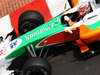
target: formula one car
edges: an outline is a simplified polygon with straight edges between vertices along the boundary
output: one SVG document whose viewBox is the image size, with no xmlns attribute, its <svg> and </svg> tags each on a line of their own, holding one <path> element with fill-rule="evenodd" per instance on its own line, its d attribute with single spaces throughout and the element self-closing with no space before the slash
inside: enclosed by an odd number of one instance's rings
<svg viewBox="0 0 100 75">
<path fill-rule="evenodd" d="M 21 36 L 17 38 L 10 42 L 7 41 L 7 39 L 0 44 L 0 62 L 1 68 L 4 64 L 9 63 L 8 68 L 10 70 L 14 70 L 15 75 L 30 75 L 34 74 L 43 75 L 51 75 L 51 69 L 50 65 L 46 59 L 44 58 L 47 56 L 48 50 L 48 49 L 45 49 L 51 46 L 59 44 L 66 42 L 73 41 L 75 42 L 76 40 L 76 44 L 81 48 L 79 50 L 81 55 L 89 53 L 92 54 L 93 54 L 96 52 L 90 49 L 89 48 L 87 44 L 91 43 L 92 42 L 99 41 L 100 39 L 100 35 L 99 37 L 100 31 L 99 32 L 100 17 L 100 13 L 99 11 L 100 9 L 95 9 L 84 16 L 82 20 L 81 18 L 78 22 L 81 22 L 81 25 L 78 25 L 79 30 L 75 29 L 74 31 L 72 28 L 72 32 L 74 33 L 71 34 L 64 31 L 65 28 L 68 28 L 67 32 L 71 31 L 70 25 L 63 22 L 64 18 L 63 20 L 62 16 L 70 12 L 66 11 L 68 12 L 65 11 L 59 15 L 52 19 L 46 23 L 44 23 L 43 16 L 42 18 L 41 14 L 35 11 L 27 11 L 21 14 L 21 15 L 19 18 L 19 31 Z M 45 51 L 43 58 L 41 57 L 43 52 L 43 50 L 47 50 L 47 51 Z M 78 23 L 76 22 L 75 24 L 77 25 Z M 20 58 L 22 59 L 17 59 Z M 80 40 L 82 41 L 79 41 Z"/>
</svg>

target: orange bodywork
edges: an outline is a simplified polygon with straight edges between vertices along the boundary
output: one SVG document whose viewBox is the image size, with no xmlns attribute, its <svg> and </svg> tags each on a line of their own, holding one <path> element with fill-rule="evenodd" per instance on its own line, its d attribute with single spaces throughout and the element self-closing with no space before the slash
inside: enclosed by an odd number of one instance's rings
<svg viewBox="0 0 100 75">
<path fill-rule="evenodd" d="M 89 43 L 93 42 L 97 40 L 100 40 L 100 28 L 94 30 L 90 29 L 84 25 L 80 26 L 80 39 L 87 43 Z"/>
<path fill-rule="evenodd" d="M 81 25 L 79 28 L 80 32 L 79 30 L 80 38 L 80 39 L 76 41 L 77 44 L 80 48 L 81 53 L 87 52 L 89 49 L 87 45 L 89 43 L 96 42 L 94 41 L 100 40 L 100 28 L 94 30 L 90 29 L 86 26 L 85 25 Z"/>
<path fill-rule="evenodd" d="M 79 0 L 71 0 L 72 7 L 76 6 L 79 2 Z"/>
<path fill-rule="evenodd" d="M 89 43 L 93 42 L 97 40 L 100 40 L 100 28 L 94 30 L 90 29 L 86 26 L 85 25 L 81 25 L 79 29 L 80 31 L 80 40 L 84 41 L 85 43 Z M 74 8 L 76 5 L 78 5 L 79 1 L 80 0 L 71 0 L 71 3 Z"/>
<path fill-rule="evenodd" d="M 100 28 L 97 28 L 93 30 L 88 28 L 86 25 L 81 25 L 79 28 L 80 32 L 79 30 L 80 39 L 75 41 L 77 42 L 76 43 L 80 48 L 81 53 L 87 52 L 89 49 L 87 44 L 100 40 Z M 71 0 L 71 3 L 73 7 L 74 7 L 79 4 L 79 0 Z"/>
</svg>

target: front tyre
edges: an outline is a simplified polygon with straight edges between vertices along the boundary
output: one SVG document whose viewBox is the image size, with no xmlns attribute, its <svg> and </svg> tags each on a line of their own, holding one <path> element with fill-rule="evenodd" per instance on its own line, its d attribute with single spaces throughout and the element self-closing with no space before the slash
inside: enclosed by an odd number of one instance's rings
<svg viewBox="0 0 100 75">
<path fill-rule="evenodd" d="M 29 10 L 24 12 L 19 16 L 18 29 L 20 34 L 23 34 L 41 25 L 42 24 L 44 24 L 45 20 L 44 22 L 44 17 L 43 16 L 40 12 L 36 11 Z"/>
<path fill-rule="evenodd" d="M 24 65 L 22 70 L 21 75 L 51 75 L 51 69 L 50 65 L 47 60 L 39 58 L 32 58 L 28 60 Z"/>
</svg>

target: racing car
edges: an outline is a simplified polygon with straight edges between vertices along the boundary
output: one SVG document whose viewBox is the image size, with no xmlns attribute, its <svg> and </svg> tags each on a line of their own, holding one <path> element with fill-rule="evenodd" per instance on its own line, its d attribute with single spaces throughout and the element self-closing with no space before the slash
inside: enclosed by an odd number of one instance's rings
<svg viewBox="0 0 100 75">
<path fill-rule="evenodd" d="M 79 50 L 81 55 L 89 53 L 92 54 L 93 54 L 96 52 L 90 49 L 89 50 L 88 44 L 93 42 L 98 41 L 100 40 L 100 35 L 99 37 L 100 31 L 99 32 L 100 17 L 100 13 L 99 11 L 100 9 L 95 9 L 87 14 L 81 19 L 77 22 L 75 24 L 79 29 L 80 30 L 74 29 L 76 30 L 70 29 L 73 27 L 66 23 L 63 23 L 62 20 L 62 16 L 69 13 L 68 10 L 66 14 L 66 11 L 65 11 L 59 15 L 54 18 L 50 20 L 46 23 L 44 23 L 43 16 L 42 18 L 41 14 L 35 11 L 27 11 L 21 14 L 19 18 L 19 27 L 20 37 L 17 38 L 11 41 L 12 42 L 7 41 L 7 39 L 0 44 L 0 60 L 1 66 L 7 63 L 9 63 L 8 68 L 10 70 L 14 70 L 14 73 L 18 75 L 29 75 L 33 74 L 44 75 L 51 75 L 51 69 L 50 65 L 46 59 L 45 60 L 46 55 L 47 57 L 48 49 L 45 48 L 48 48 L 53 45 L 60 44 L 66 42 L 72 41 L 76 41 L 76 43 L 80 48 Z M 46 50 L 43 56 L 43 58 L 41 57 L 44 49 L 45 50 Z M 67 27 L 67 32 L 65 32 L 65 30 Z M 68 33 L 71 31 L 72 31 L 72 34 Z M 21 58 L 21 60 L 19 59 L 17 58 Z M 82 42 L 82 43 L 79 42 L 83 41 Z M 85 46 L 85 50 L 84 48 Z M 38 54 L 37 52 L 38 50 Z M 82 41 L 79 41 L 80 40 Z"/>
</svg>

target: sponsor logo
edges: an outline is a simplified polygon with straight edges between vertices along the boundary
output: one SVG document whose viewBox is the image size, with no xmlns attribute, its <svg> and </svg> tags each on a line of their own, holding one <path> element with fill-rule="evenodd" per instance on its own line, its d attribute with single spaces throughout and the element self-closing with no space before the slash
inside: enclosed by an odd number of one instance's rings
<svg viewBox="0 0 100 75">
<path fill-rule="evenodd" d="M 5 55 L 6 52 L 4 48 L 4 51 L 2 48 L 0 51 L 0 56 Z"/>
<path fill-rule="evenodd" d="M 17 40 L 16 40 L 10 44 L 10 48 L 13 48 L 17 46 Z"/>
<path fill-rule="evenodd" d="M 35 38 L 42 34 L 43 33 L 51 29 L 57 25 L 55 24 L 51 24 L 46 27 L 42 28 L 39 30 L 37 30 L 37 31 L 30 34 L 26 36 L 25 35 L 26 41 L 27 41 L 34 37 Z"/>
<path fill-rule="evenodd" d="M 23 39 L 17 39 L 15 40 L 10 43 L 10 49 L 12 49 L 16 48 L 21 44 L 22 40 Z"/>
<path fill-rule="evenodd" d="M 16 49 L 18 48 L 22 41 L 22 39 L 17 39 L 12 41 L 8 43 L 6 43 L 6 42 L 1 45 L 0 50 L 0 59 L 4 58 L 11 53 Z"/>
</svg>

